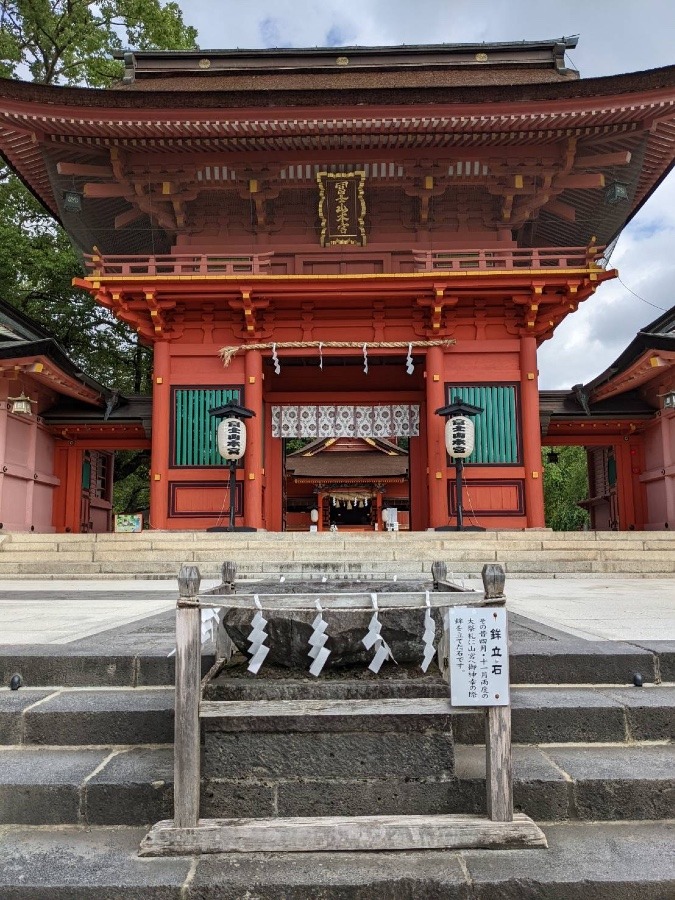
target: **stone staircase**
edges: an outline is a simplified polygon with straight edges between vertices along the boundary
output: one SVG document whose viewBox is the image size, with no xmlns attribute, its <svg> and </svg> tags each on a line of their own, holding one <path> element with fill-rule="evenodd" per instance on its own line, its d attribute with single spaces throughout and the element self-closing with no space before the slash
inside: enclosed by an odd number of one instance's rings
<svg viewBox="0 0 675 900">
<path fill-rule="evenodd" d="M 0 648 L 0 898 L 10 900 L 129 900 L 133 898 L 219 898 L 401 900 L 516 898 L 668 900 L 675 895 L 675 868 L 673 864 L 675 791 L 675 647 L 658 651 L 608 641 L 600 645 L 559 635 L 559 639 L 529 630 L 516 618 L 512 624 L 512 692 L 516 806 L 544 827 L 550 850 L 315 854 L 226 854 L 214 857 L 139 859 L 135 853 L 148 825 L 171 816 L 173 769 L 173 698 L 172 615 L 163 614 L 138 627 L 138 634 L 163 635 L 151 650 L 123 651 L 112 637 L 107 650 L 87 650 L 86 641 L 40 649 Z M 365 753 L 355 734 L 348 754 L 337 761 L 331 778 L 317 784 L 308 756 L 297 773 L 275 771 L 273 758 L 254 734 L 232 735 L 227 748 L 229 770 L 205 783 L 202 794 L 204 815 L 283 815 L 349 812 L 482 812 L 485 807 L 485 757 L 479 716 L 453 716 L 454 762 L 438 759 L 425 771 L 411 758 L 407 772 L 394 772 L 395 740 L 388 752 Z M 319 698 L 334 693 L 334 682 L 242 677 L 232 669 L 214 683 L 213 698 Z M 435 677 L 387 681 L 386 690 L 400 696 L 444 696 L 447 689 Z M 341 688 L 353 696 L 372 691 L 373 679 L 356 678 Z M 13 693 L 5 687 L 14 672 L 21 672 L 25 686 Z M 408 726 L 413 738 L 430 733 L 428 720 Z M 639 670 L 646 686 L 631 686 Z M 207 671 L 213 658 L 205 652 L 202 671 Z M 312 733 L 312 723 L 303 722 L 302 733 Z"/>
<path fill-rule="evenodd" d="M 197 563 L 204 578 L 217 577 L 223 559 L 236 559 L 240 575 L 326 571 L 349 574 L 389 573 L 416 573 L 427 571 L 435 558 L 446 562 L 450 571 L 467 576 L 477 576 L 485 562 L 502 562 L 508 574 L 526 577 L 582 575 L 586 577 L 617 576 L 661 577 L 675 574 L 675 535 L 665 531 L 635 532 L 554 532 L 547 530 L 472 532 L 331 533 L 309 534 L 257 532 L 252 534 L 148 531 L 138 534 L 0 534 L 0 578 L 175 578 L 181 563 Z"/>
</svg>

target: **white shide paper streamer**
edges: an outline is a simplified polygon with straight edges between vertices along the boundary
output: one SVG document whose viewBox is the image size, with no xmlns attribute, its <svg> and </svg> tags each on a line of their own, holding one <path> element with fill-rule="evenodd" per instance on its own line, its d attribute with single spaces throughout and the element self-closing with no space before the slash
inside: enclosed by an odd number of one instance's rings
<svg viewBox="0 0 675 900">
<path fill-rule="evenodd" d="M 381 625 L 378 614 L 377 593 L 371 593 L 371 599 L 374 611 L 370 621 L 368 631 L 362 641 L 367 650 L 375 646 L 376 650 L 375 654 L 368 668 L 375 674 L 378 673 L 383 663 L 388 659 L 394 660 L 389 646 L 381 636 Z"/>
<path fill-rule="evenodd" d="M 426 672 L 435 654 L 434 643 L 436 627 L 434 618 L 431 614 L 431 608 L 429 591 L 426 591 L 426 604 L 424 622 L 424 630 L 423 634 L 424 652 L 421 668 L 423 672 Z"/>
<path fill-rule="evenodd" d="M 269 652 L 269 647 L 263 645 L 268 636 L 265 630 L 267 622 L 262 613 L 262 607 L 258 595 L 254 595 L 254 601 L 256 608 L 256 612 L 251 623 L 252 629 L 248 637 L 250 644 L 248 652 L 252 656 L 247 670 L 253 674 L 257 674 L 265 659 Z"/>
<path fill-rule="evenodd" d="M 309 670 L 312 675 L 316 677 L 320 674 L 324 666 L 331 651 L 324 647 L 328 640 L 326 632 L 328 627 L 322 615 L 322 608 L 318 598 L 315 603 L 318 613 L 312 623 L 313 631 L 309 639 L 310 649 L 308 655 L 313 661 Z"/>
</svg>

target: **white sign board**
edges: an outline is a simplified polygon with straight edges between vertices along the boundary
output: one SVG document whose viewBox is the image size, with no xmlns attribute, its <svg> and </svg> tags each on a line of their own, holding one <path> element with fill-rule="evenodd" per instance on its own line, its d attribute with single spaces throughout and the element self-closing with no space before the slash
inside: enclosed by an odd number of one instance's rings
<svg viewBox="0 0 675 900">
<path fill-rule="evenodd" d="M 481 608 L 456 606 L 448 610 L 451 701 L 453 706 L 509 706 L 509 674 L 507 616 L 505 608 Z"/>
</svg>

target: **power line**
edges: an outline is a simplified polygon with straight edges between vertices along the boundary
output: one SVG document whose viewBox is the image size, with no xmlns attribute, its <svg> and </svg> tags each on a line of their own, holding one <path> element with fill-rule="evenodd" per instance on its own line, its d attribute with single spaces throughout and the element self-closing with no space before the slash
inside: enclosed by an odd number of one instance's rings
<svg viewBox="0 0 675 900">
<path fill-rule="evenodd" d="M 661 311 L 665 312 L 669 311 L 667 309 L 651 302 L 642 297 L 628 286 L 625 283 L 617 273 L 618 280 L 621 284 L 628 292 L 641 301 L 650 306 Z"/>
</svg>

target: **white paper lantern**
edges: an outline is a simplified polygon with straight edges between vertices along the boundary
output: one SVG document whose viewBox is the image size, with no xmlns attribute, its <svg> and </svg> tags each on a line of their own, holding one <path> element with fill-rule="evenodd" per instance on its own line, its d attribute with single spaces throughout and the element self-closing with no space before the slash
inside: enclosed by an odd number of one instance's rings
<svg viewBox="0 0 675 900">
<path fill-rule="evenodd" d="M 232 461 L 241 459 L 244 455 L 246 447 L 246 428 L 244 422 L 236 418 L 226 418 L 219 424 L 217 432 L 218 448 L 219 453 L 224 460 Z"/>
<path fill-rule="evenodd" d="M 447 452 L 451 457 L 464 459 L 470 456 L 474 450 L 475 432 L 475 427 L 473 422 L 469 417 L 463 416 L 456 416 L 451 418 L 446 422 L 445 433 L 445 440 Z"/>
<path fill-rule="evenodd" d="M 318 522 L 319 518 L 319 514 L 317 509 L 313 508 L 310 512 L 310 518 L 311 522 L 315 524 Z"/>
</svg>

